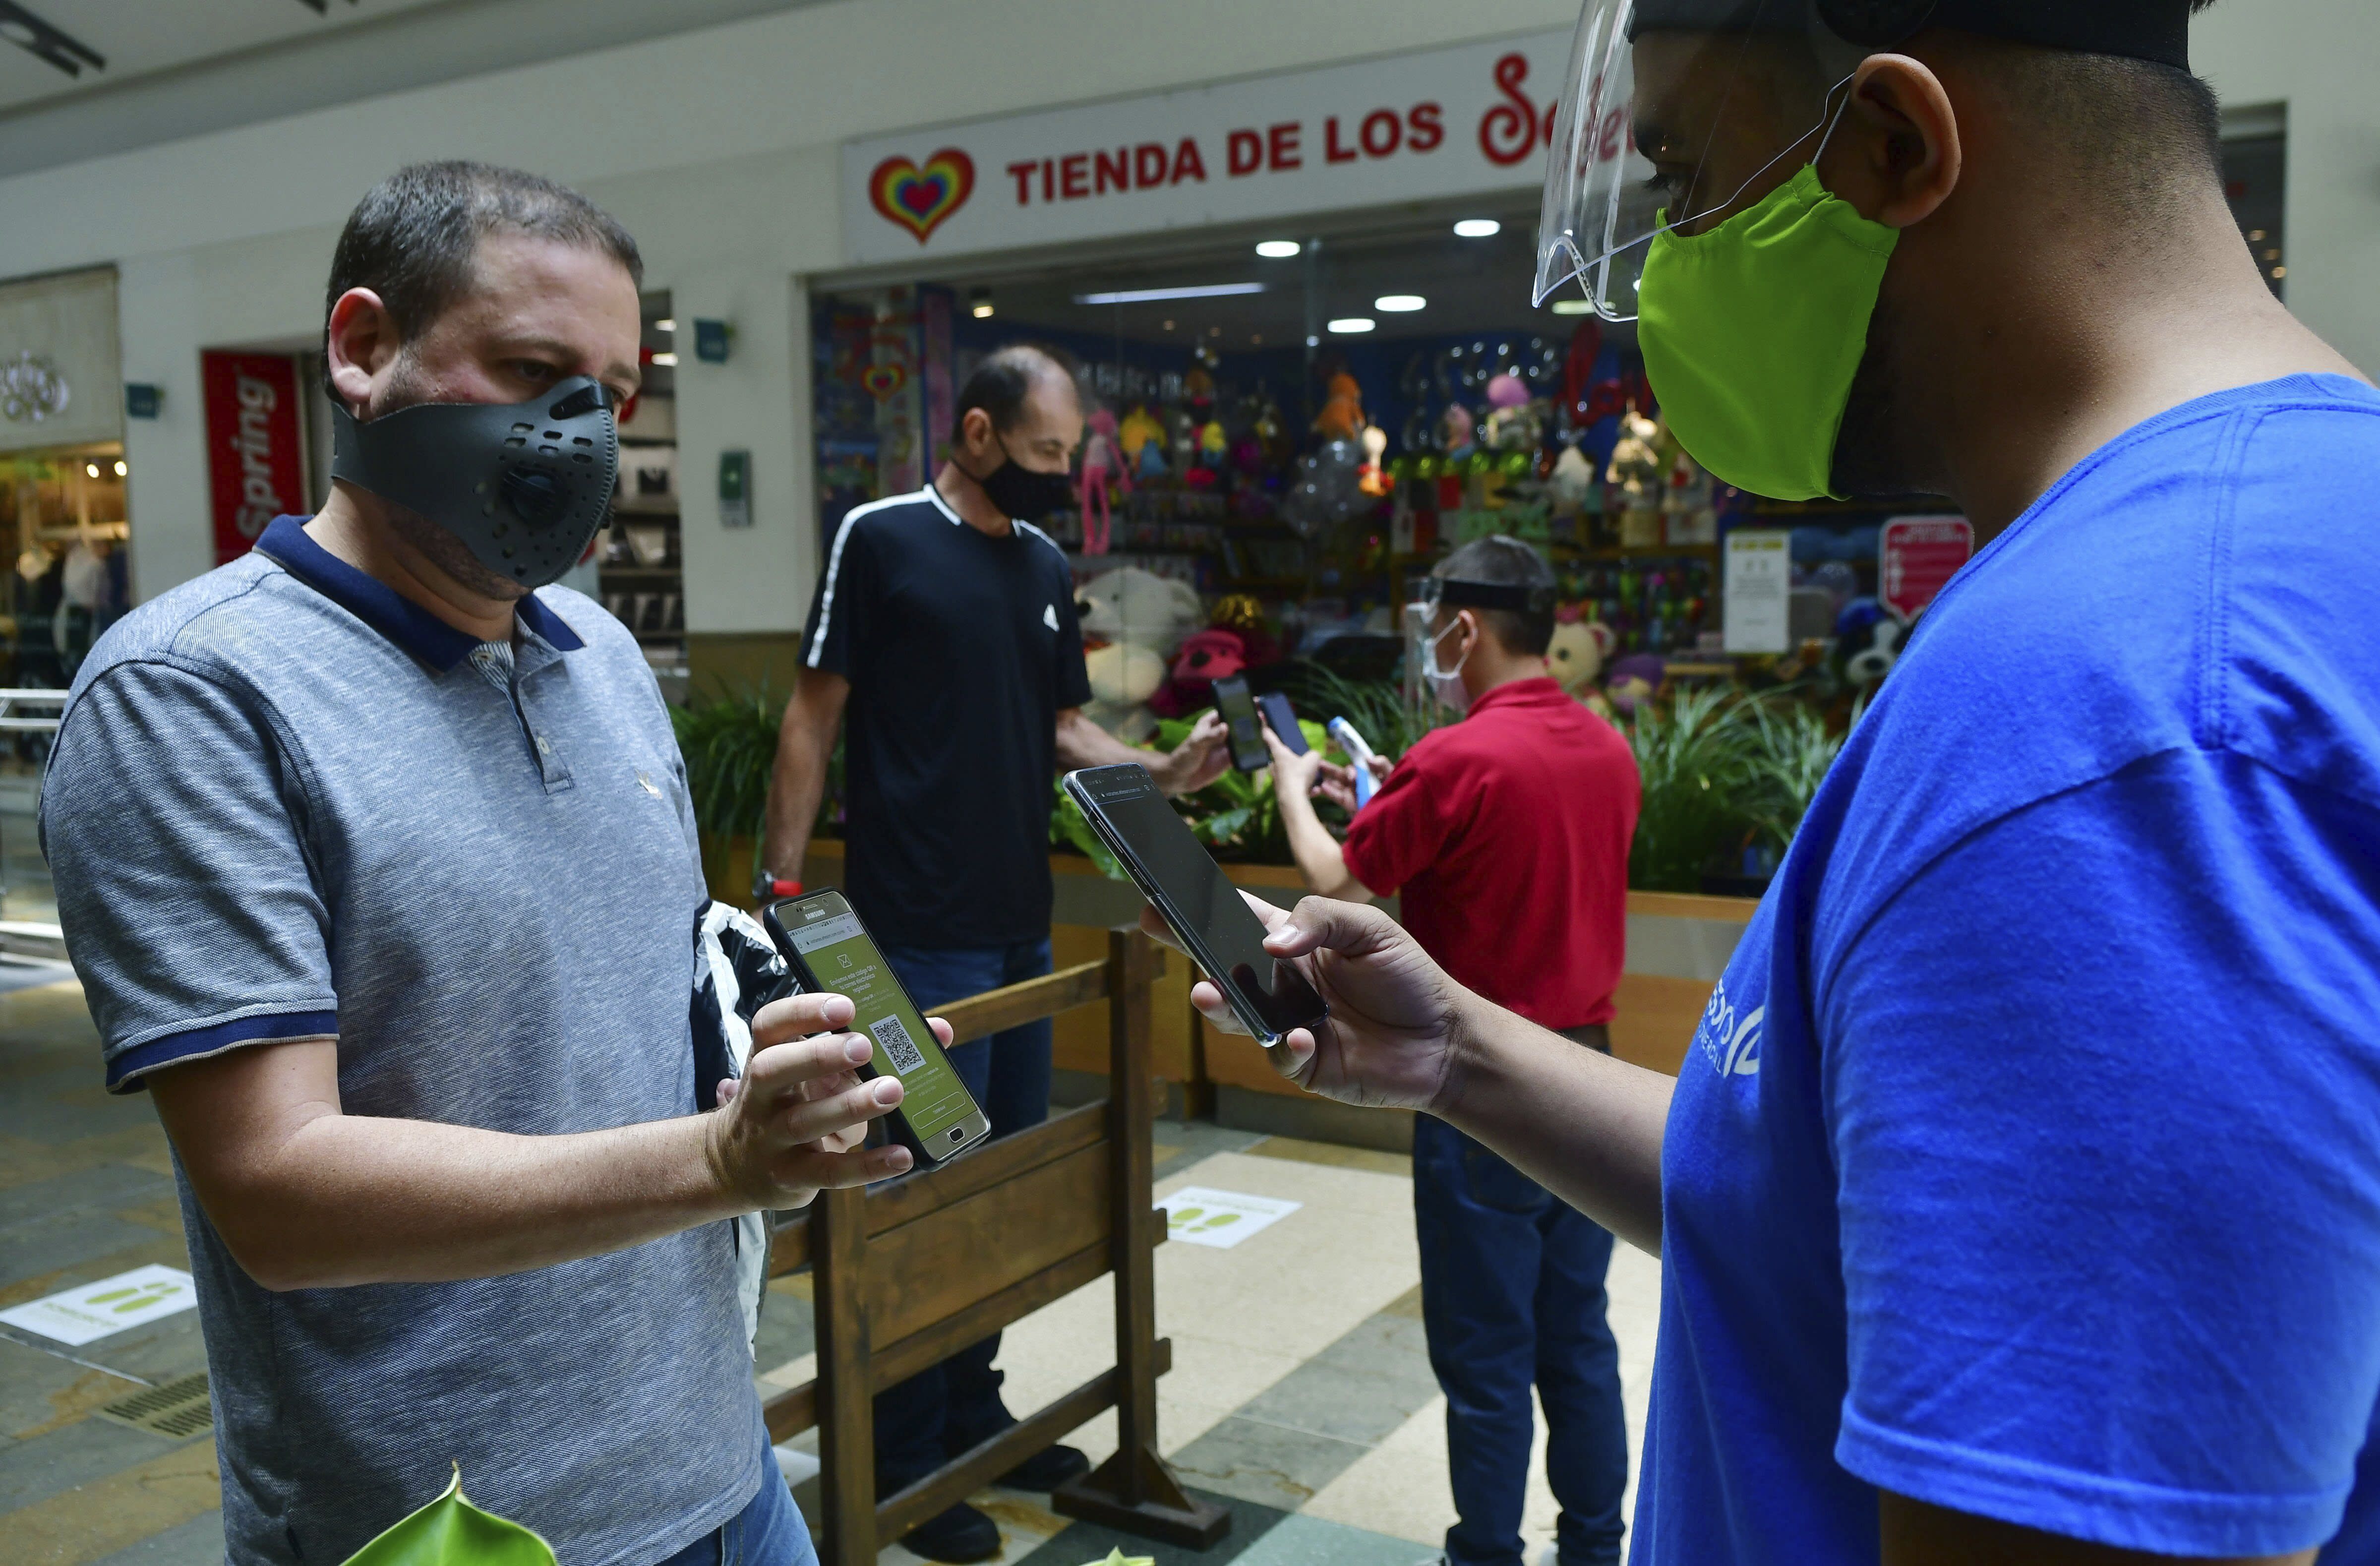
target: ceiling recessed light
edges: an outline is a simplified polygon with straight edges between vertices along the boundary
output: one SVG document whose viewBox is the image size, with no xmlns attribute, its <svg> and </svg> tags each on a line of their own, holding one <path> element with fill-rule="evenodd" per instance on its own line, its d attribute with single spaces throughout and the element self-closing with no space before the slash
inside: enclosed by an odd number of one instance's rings
<svg viewBox="0 0 2380 1566">
<path fill-rule="evenodd" d="M 1299 241 L 1281 239 L 1260 241 L 1255 247 L 1257 254 L 1267 259 L 1287 259 L 1300 255 L 1303 247 Z"/>
<path fill-rule="evenodd" d="M 1080 305 L 1115 305 L 1259 294 L 1268 286 L 1260 282 L 1249 282 L 1080 294 L 1074 296 L 1075 302 Z"/>
<path fill-rule="evenodd" d="M 122 459 L 116 459 L 113 465 L 115 473 L 119 479 L 128 476 L 128 467 L 127 462 Z"/>
<path fill-rule="evenodd" d="M 661 368 L 674 368 L 677 363 L 677 355 L 674 352 L 656 352 L 652 357 L 650 362 L 653 366 Z"/>
<path fill-rule="evenodd" d="M 1327 328 L 1330 333 L 1338 334 L 1355 334 L 1368 333 L 1375 329 L 1376 322 L 1372 318 L 1357 316 L 1332 319 L 1327 322 Z"/>
<path fill-rule="evenodd" d="M 674 318 L 660 318 L 652 322 L 653 329 L 658 332 L 668 334 L 674 334 L 676 328 L 676 323 Z"/>
<path fill-rule="evenodd" d="M 1593 313 L 1591 303 L 1584 299 L 1563 298 L 1554 301 L 1549 307 L 1551 313 L 1560 316 L 1576 316 Z"/>
<path fill-rule="evenodd" d="M 87 477 L 94 480 L 99 478 L 101 470 L 96 463 L 86 463 L 86 469 Z"/>
<path fill-rule="evenodd" d="M 1175 330 L 1176 322 L 1170 319 L 1162 322 L 1162 330 L 1169 333 Z"/>
<path fill-rule="evenodd" d="M 1466 238 L 1482 238 L 1493 237 L 1500 232 L 1501 225 L 1498 220 L 1486 218 L 1459 220 L 1453 226 L 1453 232 L 1457 237 Z"/>
<path fill-rule="evenodd" d="M 970 313 L 974 319 L 989 319 L 994 315 L 995 310 L 991 290 L 987 286 L 978 285 L 970 290 Z"/>
<path fill-rule="evenodd" d="M 1427 306 L 1426 297 L 1416 295 L 1398 294 L 1378 297 L 1374 302 L 1376 310 L 1388 313 L 1408 313 L 1421 310 Z"/>
</svg>

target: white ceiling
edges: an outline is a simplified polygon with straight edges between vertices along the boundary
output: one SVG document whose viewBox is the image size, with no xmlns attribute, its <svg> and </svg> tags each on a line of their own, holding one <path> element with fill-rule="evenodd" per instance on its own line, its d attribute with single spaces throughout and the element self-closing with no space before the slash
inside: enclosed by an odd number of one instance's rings
<svg viewBox="0 0 2380 1566">
<path fill-rule="evenodd" d="M 91 48 L 106 60 L 104 68 L 85 67 L 77 78 L 18 47 L 0 47 L 0 111 L 126 81 L 141 76 L 338 30 L 404 11 L 452 5 L 455 0 L 324 0 L 327 14 L 320 16 L 302 0 L 218 0 L 162 4 L 155 0 L 14 0 L 18 6 Z"/>
<path fill-rule="evenodd" d="M 326 0 L 319 17 L 306 0 L 6 0 L 104 56 L 107 66 L 71 76 L 10 42 L 0 42 L 0 177 L 82 161 L 243 125 L 815 4 L 820 0 Z"/>
</svg>

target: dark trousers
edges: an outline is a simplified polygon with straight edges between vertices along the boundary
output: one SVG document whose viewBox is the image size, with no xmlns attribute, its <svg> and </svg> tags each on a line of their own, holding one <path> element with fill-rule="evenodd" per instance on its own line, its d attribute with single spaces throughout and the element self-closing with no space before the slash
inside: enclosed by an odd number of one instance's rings
<svg viewBox="0 0 2380 1566">
<path fill-rule="evenodd" d="M 948 1459 L 1015 1423 L 999 1395 L 1003 1374 L 992 1368 L 1001 1340 L 997 1333 L 878 1393 L 874 1401 L 876 1471 L 880 1498 L 929 1473 Z M 950 1061 L 990 1121 L 992 1137 L 1004 1136 L 1047 1119 L 1051 1075 L 1051 1023 L 1046 1019 L 951 1049 Z M 880 949 L 911 998 L 924 1010 L 1050 972 L 1050 944 L 1046 939 L 1002 947 L 925 949 L 883 945 Z"/>
<path fill-rule="evenodd" d="M 1426 1331 L 1431 1362 L 1445 1396 L 1451 1487 L 1459 1520 L 1444 1538 L 1450 1566 L 1516 1566 L 1524 1558 L 1520 1533 L 1533 1437 L 1531 1390 L 1535 1386 L 1548 1428 L 1547 1476 L 1561 1509 L 1556 1540 L 1561 1566 L 1603 1566 L 1620 1561 L 1628 1451 L 1615 1342 L 1606 1319 L 1605 1281 L 1613 1237 L 1484 1147 L 1426 1113 L 1415 1122 L 1415 1192 Z"/>
</svg>

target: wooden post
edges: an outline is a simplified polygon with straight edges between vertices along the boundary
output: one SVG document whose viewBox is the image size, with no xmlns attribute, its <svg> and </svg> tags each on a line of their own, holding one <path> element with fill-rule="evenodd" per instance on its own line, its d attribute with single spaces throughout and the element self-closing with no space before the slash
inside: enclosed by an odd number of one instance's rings
<svg viewBox="0 0 2380 1566">
<path fill-rule="evenodd" d="M 1160 1220 L 1151 1199 L 1153 1117 L 1150 1050 L 1154 980 L 1162 970 L 1163 953 L 1135 928 L 1111 931 L 1108 964 L 1111 1018 L 1110 1141 L 1112 1158 L 1111 1256 L 1114 1280 L 1118 1451 L 1101 1468 L 1054 1491 L 1051 1504 L 1060 1513 L 1195 1549 L 1207 1549 L 1227 1534 L 1232 1517 L 1225 1508 L 1188 1496 L 1159 1454 L 1153 1253 Z"/>
<path fill-rule="evenodd" d="M 873 1451 L 871 1349 L 865 1298 L 866 1195 L 861 1188 L 820 1191 L 810 1213 L 816 1346 L 820 1384 L 831 1390 L 820 1406 L 823 1559 L 839 1566 L 872 1566 L 878 1553 Z"/>
</svg>

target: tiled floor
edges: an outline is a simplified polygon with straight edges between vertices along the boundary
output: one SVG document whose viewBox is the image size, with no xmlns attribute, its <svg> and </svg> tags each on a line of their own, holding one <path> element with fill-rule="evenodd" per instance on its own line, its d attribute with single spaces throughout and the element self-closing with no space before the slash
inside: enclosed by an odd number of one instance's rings
<svg viewBox="0 0 2380 1566">
<path fill-rule="evenodd" d="M 1206 1556 L 1168 1549 L 1052 1515 L 1040 1497 L 994 1489 L 979 1499 L 1002 1524 L 1008 1561 L 1084 1566 L 1116 1548 L 1173 1566 L 1412 1566 L 1432 1555 L 1452 1515 L 1445 1471 L 1444 1411 L 1422 1343 L 1408 1160 L 1381 1153 L 1166 1122 L 1159 1127 L 1159 1193 L 1190 1184 L 1298 1202 L 1300 1208 L 1229 1251 L 1168 1243 L 1156 1255 L 1160 1332 L 1173 1341 L 1173 1370 L 1160 1384 L 1160 1439 L 1186 1484 L 1232 1509 L 1232 1534 Z M 102 1404 L 204 1366 L 195 1314 L 186 1313 L 71 1351 L 0 1325 L 0 1557 L 30 1565 L 195 1566 L 222 1560 L 214 1454 L 206 1438 L 175 1442 L 91 1416 Z M 97 1085 L 95 1037 L 71 983 L 0 992 L 0 1308 L 151 1262 L 187 1265 L 164 1142 L 144 1098 L 110 1099 Z M 1000 1359 L 1012 1407 L 1029 1410 L 1080 1383 L 1109 1337 L 1109 1284 L 1100 1280 L 1009 1330 Z M 1633 1442 L 1640 1440 L 1658 1290 L 1658 1264 L 1622 1245 L 1609 1282 Z M 773 1284 L 756 1354 L 764 1394 L 808 1380 L 813 1365 L 807 1277 Z M 1532 1562 L 1550 1538 L 1555 1507 L 1535 1475 L 1524 1531 Z M 1072 1438 L 1097 1459 L 1113 1449 L 1111 1415 Z M 894 1545 L 879 1566 L 912 1566 L 917 1558 Z"/>
</svg>

